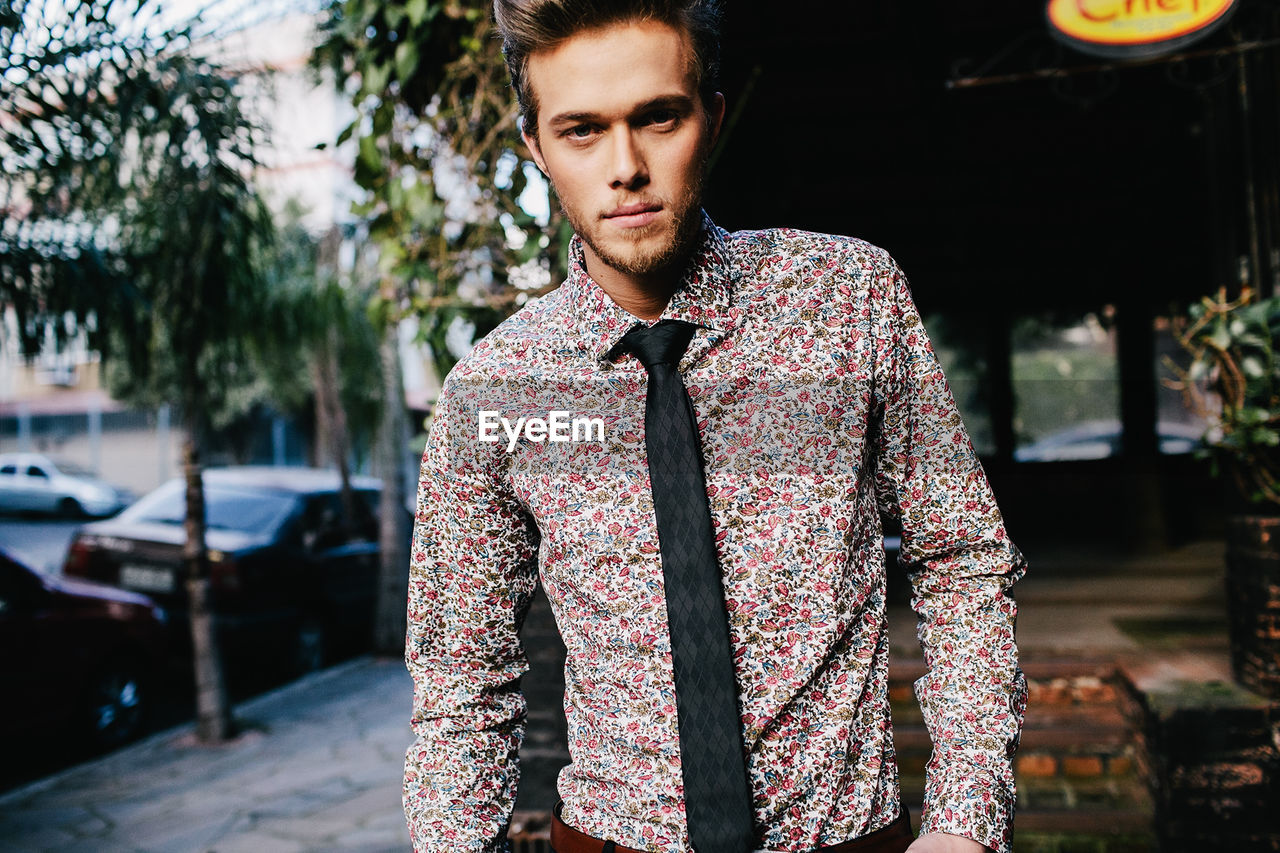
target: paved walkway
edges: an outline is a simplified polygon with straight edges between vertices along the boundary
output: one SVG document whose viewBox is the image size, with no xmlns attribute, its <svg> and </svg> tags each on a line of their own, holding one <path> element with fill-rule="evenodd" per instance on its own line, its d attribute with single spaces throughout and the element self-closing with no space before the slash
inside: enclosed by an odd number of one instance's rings
<svg viewBox="0 0 1280 853">
<path fill-rule="evenodd" d="M 405 851 L 409 846 L 399 799 L 403 756 L 412 736 L 407 723 L 412 684 L 400 661 L 359 658 L 237 706 L 235 715 L 247 731 L 232 742 L 212 748 L 197 744 L 188 725 L 0 796 L 0 851 L 227 853 L 274 851 Z M 1206 675 L 1225 674 L 1221 543 L 1198 543 L 1155 557 L 1122 560 L 1114 555 L 1027 551 L 1034 569 L 1017 588 L 1020 646 L 1025 660 L 1146 658 L 1193 659 Z M 558 639 L 544 605 L 530 614 L 525 641 L 535 667 L 524 683 L 532 714 L 518 808 L 537 811 L 552 805 L 556 770 L 565 762 Z M 918 657 L 912 613 L 897 605 L 891 611 L 892 648 L 896 659 Z"/>
<path fill-rule="evenodd" d="M 221 853 L 262 853 L 266 851 L 405 851 L 409 844 L 399 803 L 399 777 L 410 734 L 405 716 L 411 702 L 411 682 L 401 663 L 363 658 L 336 667 L 236 707 L 236 717 L 248 729 L 234 741 L 211 748 L 196 743 L 190 725 L 161 734 L 99 760 L 62 772 L 0 798 L 0 850 L 114 853 L 118 851 L 205 851 Z"/>
</svg>

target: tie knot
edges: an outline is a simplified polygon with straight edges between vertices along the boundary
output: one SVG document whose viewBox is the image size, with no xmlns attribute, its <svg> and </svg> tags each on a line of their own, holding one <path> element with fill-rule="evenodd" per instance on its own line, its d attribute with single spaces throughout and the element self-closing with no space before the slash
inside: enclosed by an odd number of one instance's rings
<svg viewBox="0 0 1280 853">
<path fill-rule="evenodd" d="M 618 345 L 620 350 L 633 352 L 649 372 L 656 364 L 667 364 L 675 367 L 685 352 L 693 336 L 696 326 L 685 321 L 666 319 L 651 327 L 639 324 L 626 333 Z"/>
</svg>

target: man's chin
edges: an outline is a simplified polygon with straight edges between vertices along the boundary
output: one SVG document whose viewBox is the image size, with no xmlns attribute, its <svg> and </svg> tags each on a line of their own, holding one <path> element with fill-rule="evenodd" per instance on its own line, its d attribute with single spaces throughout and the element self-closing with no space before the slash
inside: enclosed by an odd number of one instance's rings
<svg viewBox="0 0 1280 853">
<path fill-rule="evenodd" d="M 669 270 L 677 260 L 676 242 L 668 237 L 664 239 L 641 239 L 629 241 L 612 240 L 597 248 L 597 253 L 606 264 L 622 272 L 633 275 L 651 275 Z"/>
<path fill-rule="evenodd" d="M 612 265 L 621 272 L 637 276 L 653 276 L 676 272 L 680 259 L 674 252 L 661 252 L 663 253 L 639 255 L 626 258 L 620 258 L 617 263 Z"/>
</svg>

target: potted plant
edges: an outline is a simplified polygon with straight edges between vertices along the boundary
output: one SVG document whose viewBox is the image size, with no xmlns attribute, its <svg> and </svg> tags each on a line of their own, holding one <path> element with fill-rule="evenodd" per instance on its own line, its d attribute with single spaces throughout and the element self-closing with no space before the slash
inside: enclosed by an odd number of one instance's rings
<svg viewBox="0 0 1280 853">
<path fill-rule="evenodd" d="M 1177 386 L 1210 424 L 1204 440 L 1214 474 L 1224 477 L 1234 488 L 1226 531 L 1227 544 L 1226 577 L 1232 673 L 1241 685 L 1269 699 L 1280 699 L 1280 352 L 1280 297 L 1260 298 L 1246 288 L 1238 299 L 1228 301 L 1225 290 L 1192 306 L 1178 328 L 1180 344 L 1192 355 L 1189 367 L 1177 371 Z"/>
</svg>

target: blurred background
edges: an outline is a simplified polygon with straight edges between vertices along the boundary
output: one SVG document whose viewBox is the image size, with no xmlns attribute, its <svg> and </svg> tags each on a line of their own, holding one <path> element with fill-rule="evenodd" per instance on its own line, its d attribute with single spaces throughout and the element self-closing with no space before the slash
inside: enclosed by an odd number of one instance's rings
<svg viewBox="0 0 1280 853">
<path fill-rule="evenodd" d="M 569 227 L 519 139 L 512 97 L 484 2 L 293 0 L 196 2 L 13 0 L 0 6 L 0 632 L 10 731 L 24 732 L 0 779 L 0 841 L 39 850 L 94 838 L 147 849 L 404 849 L 396 751 L 409 745 L 407 677 L 401 667 L 409 534 L 418 463 L 441 377 L 503 317 L 562 282 Z M 722 80 L 729 116 L 711 163 L 705 208 L 728 230 L 784 226 L 861 237 L 888 250 L 903 267 L 1014 539 L 1030 558 L 1019 633 L 1034 700 L 1019 763 L 1020 850 L 1280 849 L 1274 805 L 1280 689 L 1280 555 L 1271 553 L 1280 498 L 1272 472 L 1280 428 L 1280 374 L 1271 342 L 1280 314 L 1280 3 L 1275 0 L 976 0 L 961 2 L 726 3 Z M 256 719 L 303 720 L 319 700 L 301 688 L 273 705 L 243 704 L 338 664 L 354 695 L 383 697 L 387 745 L 354 795 L 377 794 L 351 813 L 384 815 L 365 842 L 282 829 L 254 848 L 255 822 L 154 835 L 125 820 L 98 834 L 44 817 L 39 780 L 150 733 L 190 725 L 193 741 L 164 741 L 173 760 L 189 760 L 191 743 L 243 744 Z M 559 636 L 541 598 L 525 627 L 531 728 L 514 839 L 538 850 L 564 749 Z M 895 713 L 906 795 L 916 817 L 928 742 L 909 689 L 921 666 L 902 573 L 892 572 Z M 157 776 L 159 753 L 115 765 L 114 783 L 65 777 L 95 807 L 143 796 L 120 779 Z M 318 738 L 363 739 L 336 724 Z"/>
</svg>

